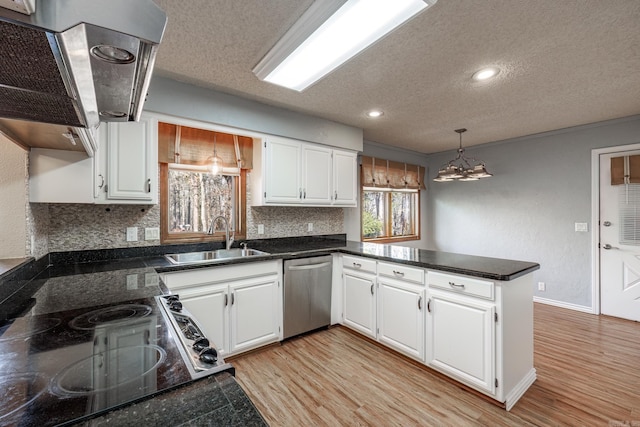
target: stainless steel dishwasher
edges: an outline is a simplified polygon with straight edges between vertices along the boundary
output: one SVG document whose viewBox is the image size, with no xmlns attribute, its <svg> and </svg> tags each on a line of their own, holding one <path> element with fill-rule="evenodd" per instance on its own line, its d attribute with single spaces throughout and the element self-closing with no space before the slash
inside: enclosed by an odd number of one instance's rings
<svg viewBox="0 0 640 427">
<path fill-rule="evenodd" d="M 331 320 L 332 259 L 331 255 L 289 260 L 284 260 L 284 323 L 283 338 L 287 338 L 329 325 Z"/>
</svg>

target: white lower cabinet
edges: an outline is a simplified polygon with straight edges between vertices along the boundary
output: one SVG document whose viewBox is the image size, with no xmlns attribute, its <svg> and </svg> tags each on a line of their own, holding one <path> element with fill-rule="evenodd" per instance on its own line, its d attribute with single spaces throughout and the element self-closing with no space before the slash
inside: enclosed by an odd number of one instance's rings
<svg viewBox="0 0 640 427">
<path fill-rule="evenodd" d="M 276 260 L 262 263 L 241 264 L 225 267 L 206 268 L 181 272 L 164 273 L 162 279 L 171 291 L 179 294 L 184 307 L 193 314 L 207 336 L 215 345 L 219 353 L 224 356 L 236 354 L 281 340 L 282 311 L 281 272 L 281 263 Z"/>
<path fill-rule="evenodd" d="M 428 352 L 426 356 L 426 364 L 464 383 L 475 387 L 491 394 L 495 394 L 495 303 L 482 301 L 464 296 L 431 289 L 429 293 L 427 328 Z"/>
<path fill-rule="evenodd" d="M 343 290 L 344 294 L 343 301 L 343 323 L 348 326 L 372 338 L 376 338 L 376 303 L 375 286 L 376 278 L 375 273 L 376 269 L 376 265 L 375 261 L 357 257 L 343 256 Z"/>
<path fill-rule="evenodd" d="M 411 357 L 424 361 L 424 343 L 425 339 L 424 330 L 425 313 L 424 286 L 410 284 L 391 279 L 378 277 L 378 298 L 377 335 L 379 341 Z"/>
</svg>

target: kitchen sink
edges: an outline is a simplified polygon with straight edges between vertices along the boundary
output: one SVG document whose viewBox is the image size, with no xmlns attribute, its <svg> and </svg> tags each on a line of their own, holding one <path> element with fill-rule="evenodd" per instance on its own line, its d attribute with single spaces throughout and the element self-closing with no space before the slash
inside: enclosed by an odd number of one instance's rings
<svg viewBox="0 0 640 427">
<path fill-rule="evenodd" d="M 269 255 L 269 253 L 253 249 L 231 248 L 233 249 L 222 249 L 211 251 L 189 252 L 190 253 L 168 254 L 164 256 L 173 264 L 179 265 L 201 263 L 213 263 L 238 258 L 243 258 L 256 256 Z"/>
</svg>

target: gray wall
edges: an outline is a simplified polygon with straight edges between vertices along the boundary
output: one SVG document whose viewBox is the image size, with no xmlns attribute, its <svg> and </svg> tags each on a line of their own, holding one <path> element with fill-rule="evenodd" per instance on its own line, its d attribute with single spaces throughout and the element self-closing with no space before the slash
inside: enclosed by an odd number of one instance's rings
<svg viewBox="0 0 640 427">
<path fill-rule="evenodd" d="M 441 165 L 455 156 L 453 151 L 429 156 L 428 207 L 425 212 L 428 248 L 444 251 L 538 262 L 542 268 L 535 273 L 536 296 L 578 306 L 591 307 L 591 253 L 591 150 L 595 148 L 640 143 L 640 115 L 629 118 L 594 124 L 484 145 L 467 150 L 467 154 L 485 161 L 490 172 L 494 173 L 494 177 L 474 182 L 437 183 L 432 181 Z M 589 232 L 574 232 L 574 222 L 589 222 Z M 537 291 L 537 281 L 546 282 L 546 292 Z"/>
<path fill-rule="evenodd" d="M 254 101 L 191 85 L 160 77 L 153 77 L 148 98 L 145 104 L 145 110 L 223 125 L 241 129 L 317 143 L 358 151 L 362 151 L 362 129 L 271 106 Z"/>
</svg>

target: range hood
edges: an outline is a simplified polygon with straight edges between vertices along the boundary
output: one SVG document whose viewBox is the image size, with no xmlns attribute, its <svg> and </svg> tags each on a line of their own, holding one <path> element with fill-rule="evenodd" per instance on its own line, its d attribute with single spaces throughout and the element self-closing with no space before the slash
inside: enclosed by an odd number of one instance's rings
<svg viewBox="0 0 640 427">
<path fill-rule="evenodd" d="M 150 0 L 0 0 L 0 131 L 15 142 L 28 146 L 37 146 L 41 128 L 51 131 L 51 127 L 29 126 L 33 122 L 56 125 L 55 131 L 71 146 L 77 137 L 84 145 L 96 145 L 91 141 L 100 121 L 138 121 L 140 116 L 150 81 L 157 50 L 166 26 L 166 14 Z"/>
</svg>

